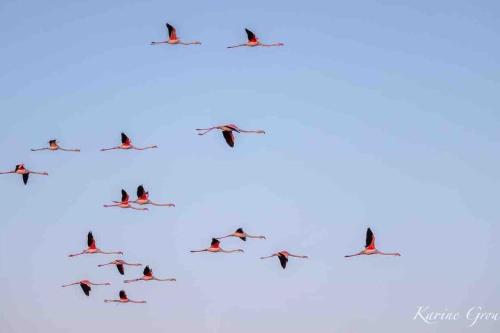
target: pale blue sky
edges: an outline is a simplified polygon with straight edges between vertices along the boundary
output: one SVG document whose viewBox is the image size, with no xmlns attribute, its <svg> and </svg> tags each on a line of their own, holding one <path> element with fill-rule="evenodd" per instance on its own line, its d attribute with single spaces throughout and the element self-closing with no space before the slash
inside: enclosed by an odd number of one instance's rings
<svg viewBox="0 0 500 333">
<path fill-rule="evenodd" d="M 256 332 L 497 332 L 500 323 L 481 323 L 469 330 L 465 320 L 428 326 L 412 319 L 419 305 L 463 313 L 476 304 L 499 313 L 498 213 L 500 118 L 498 109 L 500 5 L 495 1 L 274 1 L 192 1 L 48 2 L 7 0 L 0 3 L 0 32 L 2 68 L 0 75 L 0 169 L 10 169 L 21 161 L 34 170 L 49 171 L 50 177 L 32 177 L 26 188 L 18 176 L 1 176 L 0 255 L 0 324 L 4 332 L 72 332 L 105 331 Z M 176 277 L 179 282 L 125 285 L 130 298 L 148 300 L 148 305 L 112 305 L 101 302 L 125 286 L 114 268 L 99 269 L 95 266 L 114 257 L 91 256 L 68 259 L 66 254 L 83 249 L 87 231 L 92 230 L 101 249 L 123 249 L 126 260 L 149 263 L 158 276 Z M 122 187 L 133 195 L 138 184 L 144 184 L 154 200 L 176 202 L 176 209 L 156 208 L 146 213 L 102 208 L 102 204 L 118 198 Z M 225 234 L 241 226 L 250 233 L 267 235 L 268 241 L 225 241 L 225 248 L 245 246 L 245 255 L 192 255 L 188 250 L 205 247 L 212 237 Z M 228 148 L 218 132 L 199 138 L 193 129 L 228 122 L 250 129 L 266 129 L 267 135 L 238 135 L 235 149 Z M 402 257 L 363 257 L 346 260 L 342 255 L 361 250 L 367 226 L 374 230 L 381 250 L 402 252 Z M 203 41 L 203 45 L 190 47 L 148 46 L 149 41 L 165 39 L 165 21 L 176 25 L 180 38 Z M 138 144 L 159 144 L 160 150 L 99 153 L 99 148 L 116 144 L 123 130 Z M 252 29 L 265 42 L 285 42 L 285 48 L 225 49 L 245 40 L 244 27 Z M 292 260 L 284 272 L 276 260 L 261 261 L 256 258 L 284 249 L 311 257 L 310 261 Z M 96 288 L 89 299 L 78 288 L 64 289 L 59 285 L 83 279 L 112 282 L 112 286 Z M 55 137 L 65 146 L 82 148 L 81 154 L 28 151 Z M 140 270 L 131 268 L 125 277 L 140 275 Z"/>
</svg>

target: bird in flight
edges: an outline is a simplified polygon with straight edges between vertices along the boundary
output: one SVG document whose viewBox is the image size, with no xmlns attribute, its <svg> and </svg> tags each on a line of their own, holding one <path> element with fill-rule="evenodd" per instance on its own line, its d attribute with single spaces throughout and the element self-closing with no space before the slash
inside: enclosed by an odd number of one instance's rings
<svg viewBox="0 0 500 333">
<path fill-rule="evenodd" d="M 105 299 L 104 302 L 107 303 L 111 302 L 124 303 L 146 303 L 146 301 L 137 301 L 129 299 L 126 294 L 124 290 L 121 290 L 119 293 L 119 299 L 111 300 Z"/>
<path fill-rule="evenodd" d="M 130 204 L 129 200 L 129 196 L 127 192 L 123 189 L 121 191 L 121 201 L 113 201 L 113 204 L 106 205 L 102 205 L 106 208 L 113 207 L 126 208 L 130 208 L 136 210 L 142 210 L 147 212 L 148 208 L 140 208 L 134 207 Z"/>
<path fill-rule="evenodd" d="M 224 138 L 226 142 L 230 147 L 234 147 L 234 142 L 235 144 L 233 132 L 234 131 L 238 133 L 250 133 L 265 134 L 265 130 L 244 130 L 233 124 L 228 124 L 226 125 L 220 125 L 208 128 L 202 129 L 195 129 L 200 132 L 198 135 L 204 135 L 209 132 L 215 129 L 221 130 Z"/>
<path fill-rule="evenodd" d="M 186 43 L 181 41 L 177 36 L 176 30 L 173 26 L 166 22 L 166 26 L 168 30 L 168 40 L 164 41 L 154 42 L 154 41 L 149 45 L 165 44 L 176 45 L 180 44 L 181 45 L 199 45 L 202 43 L 198 41 L 188 42 Z"/>
<path fill-rule="evenodd" d="M 176 279 L 174 278 L 161 279 L 154 277 L 152 269 L 148 266 L 146 266 L 143 271 L 143 276 L 139 278 L 135 279 L 128 280 L 124 280 L 124 283 L 130 283 L 140 281 L 149 281 L 153 280 L 158 281 L 176 281 Z"/>
<path fill-rule="evenodd" d="M 237 45 L 229 46 L 226 48 L 246 47 L 253 47 L 260 46 L 267 47 L 278 46 L 282 46 L 285 44 L 280 42 L 279 43 L 267 44 L 261 43 L 260 41 L 253 32 L 246 28 L 245 29 L 248 40 L 246 43 Z"/>
<path fill-rule="evenodd" d="M 347 258 L 362 255 L 383 255 L 400 256 L 400 253 L 385 253 L 378 250 L 375 246 L 375 237 L 371 229 L 369 227 L 367 230 L 366 237 L 366 241 L 365 248 L 361 251 L 358 253 L 350 255 L 346 255 L 345 257 Z"/>
<path fill-rule="evenodd" d="M 72 257 L 78 256 L 84 254 L 116 254 L 123 255 L 123 252 L 119 251 L 109 252 L 103 251 L 100 249 L 96 247 L 96 243 L 94 238 L 92 232 L 89 232 L 87 236 L 87 242 L 88 248 L 79 253 L 74 254 L 70 254 L 67 256 Z"/>
<path fill-rule="evenodd" d="M 144 205 L 148 204 L 156 206 L 160 206 L 175 207 L 175 204 L 171 203 L 164 203 L 166 204 L 156 203 L 152 202 L 149 198 L 149 192 L 145 191 L 143 185 L 139 185 L 136 192 L 137 196 L 137 200 L 133 201 L 133 202 L 138 204 L 140 205 Z"/>
<path fill-rule="evenodd" d="M 92 283 L 91 281 L 87 280 L 82 280 L 77 282 L 65 285 L 62 285 L 62 287 L 66 287 L 75 285 L 79 285 L 86 296 L 90 296 L 91 286 L 95 286 L 104 285 L 108 286 L 112 284 L 108 283 Z"/>
<path fill-rule="evenodd" d="M 49 150 L 54 151 L 58 150 L 72 152 L 80 152 L 80 149 L 69 149 L 63 148 L 58 144 L 57 140 L 53 139 L 48 141 L 49 145 L 49 147 L 39 148 L 33 149 L 32 147 L 31 151 L 36 151 Z"/>
<path fill-rule="evenodd" d="M 124 275 L 124 267 L 125 265 L 132 266 L 142 266 L 142 264 L 138 263 L 137 264 L 129 263 L 123 260 L 117 259 L 105 264 L 99 264 L 98 267 L 101 267 L 109 265 L 116 265 L 116 267 L 118 271 L 121 275 Z"/>
<path fill-rule="evenodd" d="M 271 258 L 277 256 L 280 262 L 282 268 L 285 269 L 287 265 L 288 261 L 288 258 L 291 257 L 307 259 L 309 257 L 307 256 L 299 255 L 295 255 L 290 253 L 286 251 L 282 251 L 278 252 L 266 257 L 262 257 L 259 259 L 264 259 Z"/>
<path fill-rule="evenodd" d="M 220 241 L 214 238 L 212 238 L 211 245 L 209 248 L 198 250 L 193 250 L 189 251 L 192 253 L 201 252 L 219 252 L 226 253 L 241 252 L 245 252 L 241 249 L 227 250 L 223 250 L 220 246 Z"/>
<path fill-rule="evenodd" d="M 100 150 L 103 151 L 107 151 L 116 149 L 129 150 L 143 150 L 157 148 L 159 147 L 156 145 L 147 146 L 142 148 L 137 147 L 133 145 L 131 141 L 126 134 L 122 132 L 121 135 L 121 145 L 109 148 L 104 148 Z"/>
<path fill-rule="evenodd" d="M 46 172 L 38 172 L 26 169 L 24 165 L 25 164 L 18 164 L 13 171 L 0 172 L 0 174 L 17 174 L 22 175 L 23 183 L 26 185 L 28 181 L 30 173 L 31 174 L 43 175 L 47 176 L 49 174 Z"/>
<path fill-rule="evenodd" d="M 226 236 L 221 237 L 217 237 L 218 240 L 229 237 L 237 237 L 244 241 L 246 241 L 247 238 L 266 239 L 266 237 L 264 236 L 255 236 L 247 234 L 242 228 L 238 228 L 236 231 Z"/>
</svg>

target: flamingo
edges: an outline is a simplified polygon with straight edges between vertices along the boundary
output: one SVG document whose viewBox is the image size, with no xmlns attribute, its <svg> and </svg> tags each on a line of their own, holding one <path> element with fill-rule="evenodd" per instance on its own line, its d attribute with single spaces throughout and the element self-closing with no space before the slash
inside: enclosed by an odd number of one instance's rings
<svg viewBox="0 0 500 333">
<path fill-rule="evenodd" d="M 266 257 L 262 257 L 259 259 L 264 259 L 271 258 L 277 256 L 280 262 L 282 268 L 285 269 L 287 264 L 288 260 L 289 257 L 293 257 L 306 259 L 309 257 L 307 256 L 299 255 L 295 255 L 290 253 L 286 251 L 282 251 L 278 252 Z"/>
<path fill-rule="evenodd" d="M 245 252 L 241 249 L 229 250 L 224 250 L 221 248 L 220 247 L 220 241 L 214 238 L 212 238 L 211 245 L 209 248 L 200 250 L 193 250 L 189 251 L 192 253 L 201 252 L 219 252 L 226 253 L 241 252 Z"/>
<path fill-rule="evenodd" d="M 119 146 L 109 148 L 105 148 L 101 149 L 101 151 L 105 151 L 117 149 L 130 150 L 130 149 L 137 150 L 143 150 L 157 148 L 159 147 L 156 145 L 148 146 L 141 148 L 135 147 L 125 133 L 121 132 L 121 140 L 122 144 Z"/>
<path fill-rule="evenodd" d="M 246 47 L 252 47 L 261 46 L 265 47 L 278 46 L 282 46 L 285 44 L 280 42 L 278 43 L 269 44 L 265 44 L 261 43 L 254 33 L 246 28 L 245 29 L 247 35 L 248 41 L 247 43 L 232 46 L 228 46 L 227 48 Z"/>
<path fill-rule="evenodd" d="M 130 283 L 140 281 L 149 281 L 153 280 L 158 281 L 176 281 L 176 279 L 174 278 L 161 279 L 154 277 L 152 269 L 148 266 L 146 266 L 143 271 L 143 276 L 139 278 L 130 280 L 124 280 L 124 283 Z"/>
<path fill-rule="evenodd" d="M 58 150 L 73 152 L 80 152 L 80 149 L 67 149 L 60 147 L 57 141 L 58 140 L 53 139 L 48 141 L 49 145 L 49 147 L 33 149 L 32 147 L 31 151 L 36 151 L 49 150 L 53 151 Z"/>
<path fill-rule="evenodd" d="M 0 174 L 18 174 L 22 175 L 22 178 L 25 185 L 27 184 L 28 180 L 30 174 L 44 175 L 46 176 L 49 174 L 46 172 L 38 172 L 26 169 L 23 163 L 20 164 L 16 165 L 14 170 L 12 171 L 0 172 Z"/>
<path fill-rule="evenodd" d="M 366 238 L 366 244 L 364 249 L 358 253 L 351 255 L 346 255 L 345 257 L 347 258 L 362 255 L 377 255 L 375 254 L 382 255 L 401 256 L 400 253 L 385 253 L 378 250 L 375 246 L 375 237 L 371 229 L 369 228 L 367 229 Z"/>
<path fill-rule="evenodd" d="M 77 282 L 65 285 L 62 285 L 62 287 L 66 287 L 76 285 L 78 285 L 78 283 L 86 296 L 90 296 L 91 286 L 95 286 L 104 285 L 108 286 L 112 284 L 108 283 L 92 283 L 91 281 L 87 280 L 82 280 Z"/>
<path fill-rule="evenodd" d="M 166 26 L 168 30 L 169 39 L 165 41 L 155 42 L 154 41 L 150 43 L 150 45 L 165 44 L 176 45 L 174 44 L 187 45 L 201 45 L 201 42 L 197 41 L 190 42 L 186 43 L 182 42 L 177 36 L 176 34 L 176 30 L 173 26 L 166 22 Z"/>
<path fill-rule="evenodd" d="M 102 205 L 106 208 L 112 207 L 129 208 L 136 210 L 141 210 L 146 211 L 149 209 L 147 208 L 139 208 L 131 206 L 129 200 L 129 196 L 127 192 L 123 189 L 121 191 L 122 198 L 121 196 L 121 201 L 113 201 L 114 204 L 104 205 Z"/>
<path fill-rule="evenodd" d="M 105 299 L 104 302 L 107 303 L 111 302 L 124 303 L 146 303 L 146 301 L 135 301 L 128 298 L 124 290 L 121 290 L 119 293 L 119 299 L 115 300 L 109 300 Z"/>
<path fill-rule="evenodd" d="M 236 231 L 226 236 L 216 238 L 217 240 L 229 237 L 237 237 L 244 241 L 246 241 L 246 238 L 253 238 L 262 239 L 266 239 L 266 237 L 264 236 L 256 236 L 250 235 L 245 232 L 244 232 L 242 228 L 238 228 Z"/>
<path fill-rule="evenodd" d="M 107 252 L 103 251 L 96 247 L 96 243 L 94 238 L 92 232 L 90 231 L 87 236 L 87 242 L 88 248 L 79 253 L 74 254 L 70 254 L 67 256 L 72 257 L 78 256 L 84 254 L 116 254 L 123 255 L 123 252 L 119 251 L 111 252 Z"/>
<path fill-rule="evenodd" d="M 104 264 L 99 264 L 98 267 L 101 267 L 109 265 L 116 265 L 117 269 L 121 275 L 124 275 L 124 265 L 133 266 L 142 266 L 142 264 L 138 263 L 137 264 L 129 263 L 128 263 L 123 260 L 118 259 L 116 260 L 112 260 L 114 261 Z"/>
<path fill-rule="evenodd" d="M 175 207 L 175 204 L 171 203 L 167 203 L 163 204 L 157 203 L 152 202 L 149 198 L 149 192 L 146 192 L 143 186 L 144 185 L 139 185 L 137 189 L 137 200 L 133 201 L 135 203 L 142 205 L 150 204 L 156 206 L 160 206 Z"/>
<path fill-rule="evenodd" d="M 234 138 L 233 131 L 237 132 L 238 133 L 250 133 L 265 134 L 265 130 L 244 130 L 233 124 L 228 124 L 224 125 L 220 125 L 204 129 L 195 129 L 198 131 L 203 131 L 202 133 L 198 133 L 198 135 L 204 135 L 212 130 L 217 129 L 222 131 L 223 136 L 227 143 L 230 147 L 234 147 Z"/>
</svg>

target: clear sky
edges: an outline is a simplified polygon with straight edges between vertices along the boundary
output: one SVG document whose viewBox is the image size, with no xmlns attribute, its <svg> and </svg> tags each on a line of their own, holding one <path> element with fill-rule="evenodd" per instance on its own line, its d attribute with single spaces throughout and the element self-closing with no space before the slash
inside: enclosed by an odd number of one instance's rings
<svg viewBox="0 0 500 333">
<path fill-rule="evenodd" d="M 498 332 L 500 322 L 482 322 L 469 329 L 466 319 L 429 325 L 413 318 L 419 306 L 430 306 L 433 310 L 466 313 L 471 306 L 481 306 L 490 312 L 500 312 L 498 194 L 500 182 L 499 34 L 498 1 L 168 1 L 5 1 L 0 2 L 0 34 L 2 69 L 0 73 L 0 169 L 7 170 L 22 161 L 32 170 L 49 171 L 50 177 L 32 176 L 26 188 L 18 175 L 0 176 L 0 331 L 5 332 L 141 332 L 339 332 Z M 89 229 L 102 249 L 125 251 L 124 259 L 149 264 L 159 277 L 177 277 L 177 283 L 140 283 L 125 286 L 114 268 L 95 267 L 115 257 L 101 256 L 66 257 L 68 253 L 83 250 Z M 144 184 L 156 201 L 174 201 L 177 208 L 155 208 L 147 212 L 102 208 L 102 204 L 119 199 L 121 187 L 133 195 L 138 184 Z M 222 243 L 227 248 L 243 247 L 246 253 L 228 255 L 190 254 L 188 250 L 207 247 L 211 237 L 224 235 L 239 227 L 269 239 L 243 242 L 233 238 Z M 234 123 L 245 129 L 266 129 L 267 135 L 237 135 L 235 149 L 227 147 L 219 132 L 199 137 L 193 129 L 223 123 Z M 380 250 L 401 252 L 403 257 L 342 257 L 362 249 L 367 226 L 374 230 Z M 150 41 L 164 39 L 167 20 L 185 40 L 201 40 L 204 45 L 187 47 L 149 46 Z M 101 153 L 98 149 L 117 144 L 122 130 L 137 144 L 158 144 L 161 149 L 141 152 L 119 151 Z M 266 42 L 285 42 L 283 48 L 225 49 L 229 45 L 245 41 L 245 26 L 251 29 Z M 310 256 L 309 260 L 292 260 L 284 272 L 276 260 L 262 261 L 257 258 L 283 249 Z M 82 148 L 82 153 L 32 152 L 28 149 L 42 145 L 55 137 L 65 146 Z M 62 289 L 59 285 L 85 279 L 113 284 L 109 287 L 96 287 L 88 299 L 78 287 Z M 102 303 L 124 287 L 131 298 L 148 300 L 147 305 L 119 305 Z M 142 270 L 130 268 L 125 278 L 140 276 Z"/>
</svg>

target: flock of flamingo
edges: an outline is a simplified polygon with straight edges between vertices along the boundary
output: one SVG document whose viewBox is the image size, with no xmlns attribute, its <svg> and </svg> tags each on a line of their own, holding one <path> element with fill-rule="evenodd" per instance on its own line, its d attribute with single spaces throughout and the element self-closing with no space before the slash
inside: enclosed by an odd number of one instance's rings
<svg viewBox="0 0 500 333">
<path fill-rule="evenodd" d="M 104 207 L 116 207 L 136 210 L 147 211 L 147 207 L 137 207 L 131 204 L 144 205 L 175 207 L 174 203 L 159 203 L 149 200 L 149 192 L 145 191 L 143 185 L 139 185 L 136 192 L 137 200 L 130 200 L 128 193 L 122 188 L 121 193 L 121 200 L 104 205 Z M 220 245 L 222 239 L 233 237 L 246 241 L 248 239 L 267 239 L 261 235 L 250 235 L 241 228 L 237 228 L 234 232 L 224 236 L 212 238 L 209 247 L 202 249 L 189 251 L 193 253 L 209 252 L 214 253 L 243 253 L 244 249 L 235 249 L 225 250 Z M 224 124 L 207 128 L 196 129 L 198 135 L 202 136 L 213 130 L 220 130 L 228 146 L 234 147 L 235 143 L 234 133 L 246 133 L 265 134 L 265 130 L 244 130 L 233 124 Z M 375 245 L 375 236 L 369 227 L 366 233 L 366 240 L 364 248 L 360 252 L 344 256 L 348 258 L 363 255 L 381 255 L 400 256 L 399 252 L 389 253 L 378 250 Z M 87 236 L 87 248 L 77 253 L 69 254 L 69 258 L 84 255 L 99 254 L 114 255 L 123 255 L 123 251 L 104 251 L 96 247 L 96 242 L 93 235 L 90 231 Z M 125 133 L 121 133 L 121 145 L 101 149 L 102 152 L 113 150 L 138 150 L 157 149 L 157 145 L 136 147 Z M 151 42 L 151 45 L 163 44 L 178 45 L 200 45 L 199 41 L 189 42 L 182 42 L 178 37 L 174 27 L 167 22 L 168 35 L 169 39 L 165 41 Z M 154 281 L 175 282 L 176 278 L 157 278 L 150 267 L 146 264 L 142 276 L 134 279 L 123 280 L 124 283 L 131 283 L 141 281 Z M 26 186 L 30 174 L 47 176 L 48 172 L 39 172 L 28 169 L 21 163 L 15 166 L 14 170 L 1 172 L 0 174 L 20 174 Z M 283 43 L 262 44 L 252 31 L 245 29 L 248 41 L 243 44 L 228 46 L 228 48 L 261 46 L 265 47 L 278 46 L 283 46 Z M 277 257 L 282 268 L 286 269 L 289 257 L 307 259 L 309 256 L 293 254 L 283 250 L 267 256 L 259 257 L 263 259 Z M 83 280 L 61 286 L 66 287 L 79 285 L 85 295 L 89 296 L 93 286 L 110 286 L 109 282 L 97 283 L 86 280 Z M 144 266 L 140 263 L 129 263 L 121 259 L 116 259 L 107 263 L 97 265 L 101 267 L 115 265 L 120 275 L 125 275 L 125 266 Z M 50 139 L 47 147 L 32 149 L 30 151 L 41 151 L 45 150 L 71 152 L 78 152 L 82 150 L 75 148 L 71 149 L 61 147 L 56 139 Z M 105 299 L 104 302 L 133 303 L 147 303 L 143 300 L 140 301 L 129 299 L 125 291 L 120 289 L 118 299 Z"/>
</svg>

